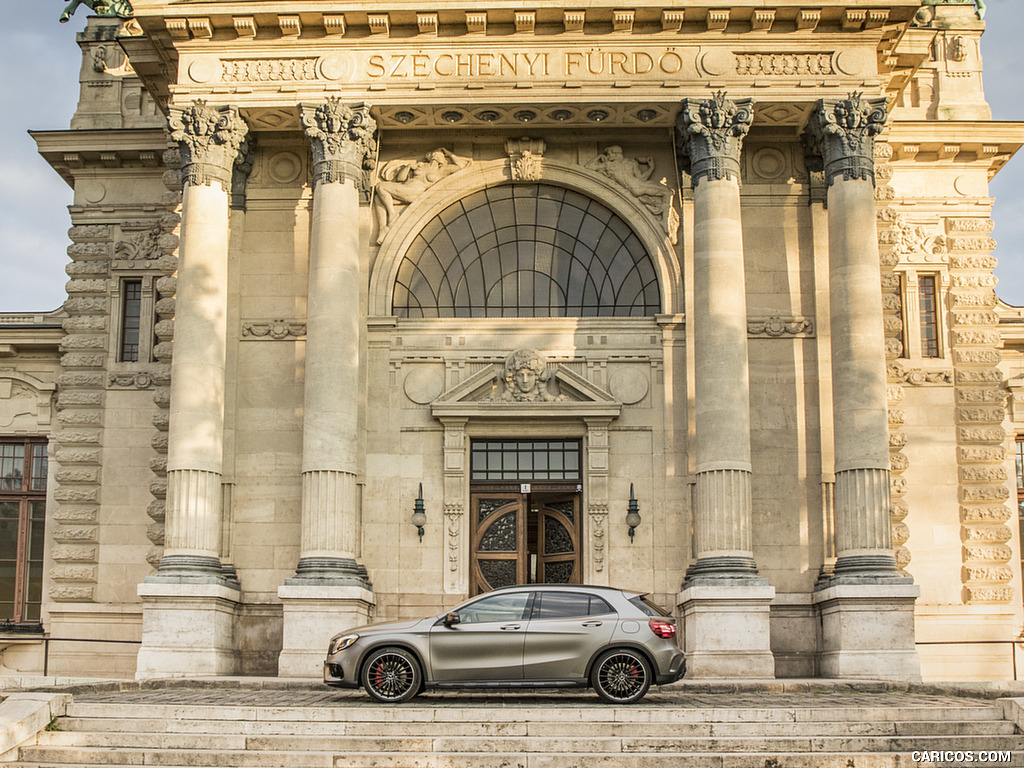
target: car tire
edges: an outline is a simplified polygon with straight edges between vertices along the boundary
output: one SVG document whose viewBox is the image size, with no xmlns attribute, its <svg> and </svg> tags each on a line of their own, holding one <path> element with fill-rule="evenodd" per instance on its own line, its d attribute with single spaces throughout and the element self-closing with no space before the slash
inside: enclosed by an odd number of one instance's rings
<svg viewBox="0 0 1024 768">
<path fill-rule="evenodd" d="M 605 702 L 615 704 L 632 704 L 642 699 L 650 688 L 652 676 L 651 667 L 645 656 L 640 652 L 628 649 L 612 649 L 601 654 L 593 665 L 591 673 L 591 684 L 598 696 Z"/>
<path fill-rule="evenodd" d="M 361 683 L 371 698 L 382 703 L 402 703 L 411 699 L 419 693 L 423 685 L 423 677 L 418 661 L 413 654 L 404 649 L 396 647 L 386 647 L 374 651 L 370 654 L 363 665 L 361 673 Z"/>
</svg>

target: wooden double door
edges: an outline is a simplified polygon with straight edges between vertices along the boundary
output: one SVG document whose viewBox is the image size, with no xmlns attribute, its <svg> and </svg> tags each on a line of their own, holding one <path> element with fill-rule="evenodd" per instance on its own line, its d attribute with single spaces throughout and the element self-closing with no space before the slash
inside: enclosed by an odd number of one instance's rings
<svg viewBox="0 0 1024 768">
<path fill-rule="evenodd" d="M 581 555 L 582 523 L 580 512 L 580 492 L 532 487 L 530 492 L 521 492 L 517 485 L 517 492 L 489 489 L 471 493 L 471 561 L 470 594 L 474 595 L 504 586 L 532 583 L 581 583 L 582 573 Z"/>
</svg>

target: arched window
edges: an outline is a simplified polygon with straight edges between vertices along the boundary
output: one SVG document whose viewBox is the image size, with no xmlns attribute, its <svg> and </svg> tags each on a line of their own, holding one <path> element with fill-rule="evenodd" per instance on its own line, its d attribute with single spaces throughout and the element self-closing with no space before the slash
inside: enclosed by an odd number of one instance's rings
<svg viewBox="0 0 1024 768">
<path fill-rule="evenodd" d="M 393 293 L 393 313 L 400 317 L 556 317 L 651 316 L 661 311 L 660 289 L 652 260 L 631 228 L 606 206 L 572 190 L 547 184 L 500 185 L 479 191 L 448 206 L 419 232 L 399 266 Z"/>
</svg>

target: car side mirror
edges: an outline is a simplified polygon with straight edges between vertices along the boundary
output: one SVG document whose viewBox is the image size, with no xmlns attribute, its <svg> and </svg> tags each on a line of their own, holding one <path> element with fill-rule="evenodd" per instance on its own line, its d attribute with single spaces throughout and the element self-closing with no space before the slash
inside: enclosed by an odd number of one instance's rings
<svg viewBox="0 0 1024 768">
<path fill-rule="evenodd" d="M 456 612 L 449 612 L 445 617 L 443 622 L 446 627 L 450 627 L 461 622 L 460 615 Z"/>
</svg>

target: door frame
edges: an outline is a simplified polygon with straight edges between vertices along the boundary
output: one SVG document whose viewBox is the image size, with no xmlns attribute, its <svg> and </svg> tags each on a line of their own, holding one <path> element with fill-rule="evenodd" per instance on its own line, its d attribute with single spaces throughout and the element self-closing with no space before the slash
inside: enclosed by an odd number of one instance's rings
<svg viewBox="0 0 1024 768">
<path fill-rule="evenodd" d="M 577 481 L 476 481 L 470 487 L 468 554 L 469 572 L 469 596 L 475 596 L 491 589 L 479 567 L 478 548 L 488 526 L 481 527 L 478 510 L 480 500 L 519 498 L 522 513 L 517 521 L 517 551 L 515 557 L 508 557 L 504 551 L 485 558 L 489 560 L 516 560 L 516 584 L 536 583 L 530 560 L 531 554 L 537 555 L 536 574 L 540 574 L 546 562 L 542 549 L 544 540 L 542 531 L 532 538 L 529 533 L 532 524 L 541 525 L 542 515 L 533 520 L 534 512 L 539 509 L 534 497 L 576 497 L 575 518 L 572 534 L 575 542 L 573 581 L 563 583 L 583 583 L 585 571 L 585 544 L 583 519 L 584 483 Z M 530 488 L 523 493 L 523 485 Z"/>
</svg>

